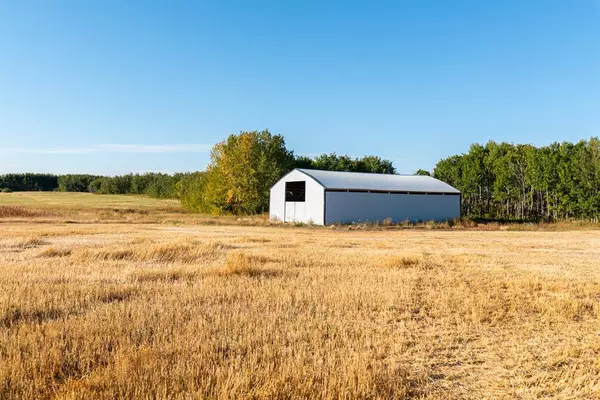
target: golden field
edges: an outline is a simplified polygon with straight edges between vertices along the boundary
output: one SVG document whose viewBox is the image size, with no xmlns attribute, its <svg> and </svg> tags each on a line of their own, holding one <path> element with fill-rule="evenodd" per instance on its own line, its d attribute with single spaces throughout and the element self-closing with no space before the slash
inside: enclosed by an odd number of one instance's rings
<svg viewBox="0 0 600 400">
<path fill-rule="evenodd" d="M 175 202 L 120 196 L 0 193 L 0 398 L 99 398 L 308 398 L 527 399 L 548 398 L 575 399 L 600 398 L 600 230 L 536 231 L 478 230 L 297 228 L 266 224 L 261 218 L 247 219 L 205 217 L 183 213 Z"/>
</svg>

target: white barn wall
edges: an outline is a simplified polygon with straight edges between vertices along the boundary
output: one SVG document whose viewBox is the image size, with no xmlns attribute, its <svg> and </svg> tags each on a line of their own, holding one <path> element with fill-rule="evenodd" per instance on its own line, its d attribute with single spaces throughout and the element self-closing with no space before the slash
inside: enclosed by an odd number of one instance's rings
<svg viewBox="0 0 600 400">
<path fill-rule="evenodd" d="M 269 219 L 283 221 L 284 219 L 284 201 L 281 201 L 281 199 L 285 199 L 285 184 L 281 184 L 281 181 L 278 181 L 270 190 L 269 218 Z"/>
<path fill-rule="evenodd" d="M 291 221 L 307 223 L 312 223 L 320 225 L 324 225 L 324 190 L 323 186 L 311 177 L 297 170 L 294 170 L 285 176 L 273 186 L 270 192 L 270 206 L 269 215 L 270 219 L 276 219 L 282 221 Z M 285 203 L 285 183 L 294 181 L 306 181 L 306 189 L 305 202 L 299 202 L 293 203 L 289 202 Z M 290 218 L 291 211 L 295 211 L 295 218 Z M 286 208 L 288 212 L 286 217 Z"/>
<path fill-rule="evenodd" d="M 413 222 L 420 221 L 441 221 L 460 217 L 460 195 L 395 194 L 391 193 L 344 192 L 325 192 L 326 200 L 326 224 L 374 221 L 381 221 L 389 217 L 395 222 L 400 222 L 408 220 Z"/>
</svg>

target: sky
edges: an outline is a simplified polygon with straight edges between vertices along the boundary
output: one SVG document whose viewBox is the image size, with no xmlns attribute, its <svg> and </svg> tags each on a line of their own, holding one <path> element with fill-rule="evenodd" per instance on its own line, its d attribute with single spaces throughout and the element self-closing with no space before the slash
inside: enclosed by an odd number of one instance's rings
<svg viewBox="0 0 600 400">
<path fill-rule="evenodd" d="M 208 165 L 212 145 L 239 131 L 266 129 L 285 136 L 287 147 L 299 155 L 311 156 L 333 152 L 352 156 L 375 155 L 392 160 L 399 172 L 412 173 L 421 168 L 431 170 L 440 159 L 467 151 L 471 143 L 493 140 L 542 145 L 558 141 L 576 141 L 600 135 L 600 0 L 509 0 L 283 1 L 228 1 L 0 0 L 0 172 L 34 172 L 116 174 L 151 171 L 172 172 L 202 170 Z"/>
</svg>

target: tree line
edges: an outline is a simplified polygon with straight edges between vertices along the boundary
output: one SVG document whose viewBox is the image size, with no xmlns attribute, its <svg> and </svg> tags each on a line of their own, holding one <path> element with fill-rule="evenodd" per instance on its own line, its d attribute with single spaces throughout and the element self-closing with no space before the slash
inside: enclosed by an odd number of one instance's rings
<svg viewBox="0 0 600 400">
<path fill-rule="evenodd" d="M 183 173 L 179 173 L 172 175 L 160 173 L 147 173 L 145 174 L 130 174 L 111 177 L 100 177 L 93 180 L 89 183 L 89 191 L 99 194 L 123 194 L 146 195 L 155 198 L 179 198 L 179 184 L 183 177 L 190 174 Z"/>
<path fill-rule="evenodd" d="M 390 174 L 395 174 L 396 170 L 391 161 L 383 159 L 377 156 L 367 156 L 360 158 L 353 158 L 346 155 L 338 155 L 333 153 L 329 154 L 323 154 L 311 159 L 305 156 L 296 157 L 294 163 L 296 168 L 301 168 L 323 170 L 334 171 L 357 172 L 377 173 Z"/>
<path fill-rule="evenodd" d="M 540 147 L 524 144 L 497 143 L 492 140 L 486 144 L 473 144 L 467 153 L 452 156 L 438 162 L 433 172 L 435 177 L 462 191 L 463 216 L 499 219 L 542 220 L 577 219 L 600 220 L 600 141 L 596 137 L 576 143 L 562 142 Z"/>
<path fill-rule="evenodd" d="M 205 171 L 170 175 L 158 173 L 132 174 L 111 177 L 80 174 L 63 175 L 39 174 L 12 174 L 0 175 L 0 190 L 25 191 L 59 191 L 90 192 L 100 194 L 135 194 L 161 198 L 179 198 L 184 208 L 197 212 L 216 214 L 251 214 L 267 212 L 269 204 L 269 190 L 276 181 L 294 168 L 395 174 L 396 170 L 391 161 L 375 156 L 357 158 L 331 153 L 313 157 L 297 156 L 286 147 L 284 137 L 265 130 L 233 134 L 212 148 L 209 163 Z M 600 219 L 600 141 L 596 137 L 576 143 L 562 142 L 540 147 L 524 144 L 499 143 L 492 141 L 485 144 L 473 144 L 467 153 L 449 157 L 438 162 L 432 175 L 462 191 L 462 214 L 468 217 L 519 220 Z M 419 169 L 416 175 L 431 175 L 428 171 Z"/>
<path fill-rule="evenodd" d="M 600 219 L 600 142 L 597 137 L 575 143 L 563 142 L 540 147 L 524 144 L 499 143 L 491 141 L 486 144 L 473 144 L 467 153 L 449 157 L 438 162 L 433 171 L 433 176 L 459 189 L 462 193 L 462 216 L 502 220 L 521 220 Z M 260 213 L 268 210 L 269 190 L 274 183 L 293 168 L 308 168 L 340 171 L 386 173 L 392 174 L 397 172 L 391 161 L 375 156 L 367 156 L 359 159 L 333 154 L 324 154 L 313 158 L 297 157 L 285 147 L 284 137 L 265 131 L 252 131 L 230 136 L 213 148 L 209 165 L 205 172 L 186 176 L 181 182 L 179 194 L 183 206 L 196 212 L 245 214 Z M 431 175 L 427 170 L 418 169 L 416 175 Z"/>
<path fill-rule="evenodd" d="M 26 173 L 12 173 L 10 174 L 0 175 L 0 191 L 52 191 L 58 189 L 58 176 L 50 174 Z"/>
<path fill-rule="evenodd" d="M 157 198 L 179 198 L 179 183 L 186 174 L 180 173 L 172 175 L 159 173 L 131 174 L 116 176 L 103 176 L 84 174 L 68 174 L 62 175 L 24 173 L 20 174 L 10 174 L 0 175 L 0 191 L 50 191 L 73 192 L 87 192 L 101 194 L 130 194 L 145 195 Z"/>
</svg>

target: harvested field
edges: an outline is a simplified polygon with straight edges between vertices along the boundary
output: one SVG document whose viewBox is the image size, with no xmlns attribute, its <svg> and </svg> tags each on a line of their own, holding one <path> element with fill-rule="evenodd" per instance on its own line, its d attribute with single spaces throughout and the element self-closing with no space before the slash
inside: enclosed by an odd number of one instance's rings
<svg viewBox="0 0 600 400">
<path fill-rule="evenodd" d="M 68 223 L 47 220 L 43 223 L 6 217 L 0 224 L 0 398 L 376 398 L 475 399 L 598 398 L 600 391 L 600 233 L 594 230 L 560 231 L 382 230 L 358 230 L 266 226 L 194 225 L 190 220 L 174 226 L 148 221 Z M 44 209 L 48 206 L 20 205 L 24 208 Z M 162 215 L 150 206 L 149 215 Z"/>
</svg>

